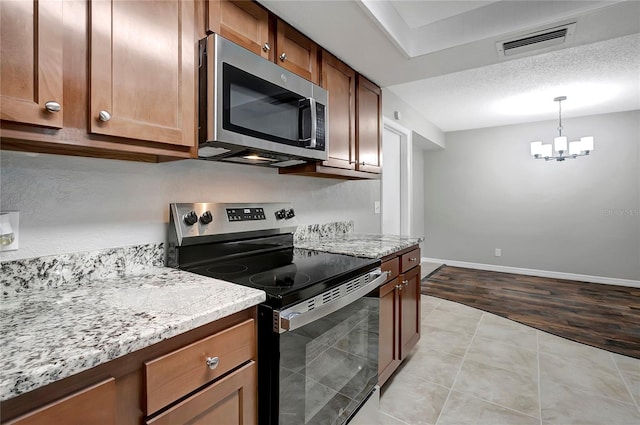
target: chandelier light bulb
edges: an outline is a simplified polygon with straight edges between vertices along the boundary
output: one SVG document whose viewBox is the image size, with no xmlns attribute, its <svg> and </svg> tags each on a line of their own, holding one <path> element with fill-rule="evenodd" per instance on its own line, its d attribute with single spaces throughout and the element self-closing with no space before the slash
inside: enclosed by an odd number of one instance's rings
<svg viewBox="0 0 640 425">
<path fill-rule="evenodd" d="M 534 156 L 540 155 L 542 152 L 542 141 L 535 141 L 531 143 L 531 155 Z"/>
<path fill-rule="evenodd" d="M 580 141 L 573 141 L 569 143 L 569 155 L 579 155 L 582 151 L 582 142 Z"/>
<path fill-rule="evenodd" d="M 582 150 L 586 152 L 588 152 L 593 151 L 594 147 L 594 139 L 591 135 L 586 137 L 581 137 L 580 142 L 582 146 Z"/>
<path fill-rule="evenodd" d="M 563 136 L 559 136 L 554 138 L 554 145 L 555 151 L 559 152 L 563 152 L 567 150 L 567 137 Z"/>
</svg>

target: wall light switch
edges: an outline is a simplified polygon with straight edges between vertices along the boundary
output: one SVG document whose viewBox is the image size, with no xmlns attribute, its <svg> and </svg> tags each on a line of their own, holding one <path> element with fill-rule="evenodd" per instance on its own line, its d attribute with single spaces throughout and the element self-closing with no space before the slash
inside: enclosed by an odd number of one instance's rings
<svg viewBox="0 0 640 425">
<path fill-rule="evenodd" d="M 380 201 L 374 201 L 374 214 L 380 214 Z"/>
<path fill-rule="evenodd" d="M 18 250 L 19 211 L 7 211 L 5 212 L 0 212 L 0 251 Z"/>
<path fill-rule="evenodd" d="M 496 257 L 500 257 L 501 255 L 501 249 L 497 248 L 495 250 L 495 255 Z"/>
</svg>

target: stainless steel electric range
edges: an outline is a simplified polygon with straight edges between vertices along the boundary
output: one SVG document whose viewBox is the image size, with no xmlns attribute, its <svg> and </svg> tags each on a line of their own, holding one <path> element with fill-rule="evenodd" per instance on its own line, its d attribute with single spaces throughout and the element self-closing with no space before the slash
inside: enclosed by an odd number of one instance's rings
<svg viewBox="0 0 640 425">
<path fill-rule="evenodd" d="M 218 203 L 194 203 L 190 204 L 171 204 L 167 256 L 167 265 L 195 273 L 264 290 L 268 296 L 266 302 L 258 306 L 258 415 L 260 425 L 345 424 L 362 415 L 363 406 L 372 404 L 371 400 L 377 397 L 379 299 L 378 288 L 384 279 L 380 269 L 380 260 L 362 258 L 295 248 L 292 240 L 298 223 L 291 203 L 222 204 Z"/>
</svg>

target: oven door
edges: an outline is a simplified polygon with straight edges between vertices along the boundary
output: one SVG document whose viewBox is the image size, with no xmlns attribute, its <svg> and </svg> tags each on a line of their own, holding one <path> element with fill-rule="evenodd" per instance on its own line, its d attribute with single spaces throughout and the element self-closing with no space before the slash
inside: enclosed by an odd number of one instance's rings
<svg viewBox="0 0 640 425">
<path fill-rule="evenodd" d="M 379 305 L 378 288 L 385 276 L 376 277 L 360 288 L 353 290 L 346 296 L 327 303 L 331 307 L 323 311 L 322 307 L 298 314 L 291 314 L 299 305 L 314 301 L 309 300 L 285 310 L 266 312 L 273 318 L 269 335 L 262 333 L 259 343 L 259 415 L 261 424 L 279 425 L 322 424 L 344 424 L 368 398 L 377 384 L 378 376 Z M 281 326 L 286 317 L 290 317 L 285 330 Z"/>
</svg>

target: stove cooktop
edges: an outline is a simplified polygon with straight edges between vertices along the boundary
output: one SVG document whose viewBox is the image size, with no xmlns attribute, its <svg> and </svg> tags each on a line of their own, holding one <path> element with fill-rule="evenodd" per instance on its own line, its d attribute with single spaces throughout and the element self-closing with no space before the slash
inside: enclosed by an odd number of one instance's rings
<svg viewBox="0 0 640 425">
<path fill-rule="evenodd" d="M 316 295 L 367 272 L 380 265 L 380 260 L 355 257 L 296 248 L 287 248 L 270 252 L 245 255 L 231 259 L 227 258 L 220 261 L 211 261 L 185 270 L 198 274 L 223 280 L 263 290 L 267 293 L 267 303 L 276 308 L 284 307 Z"/>
</svg>

